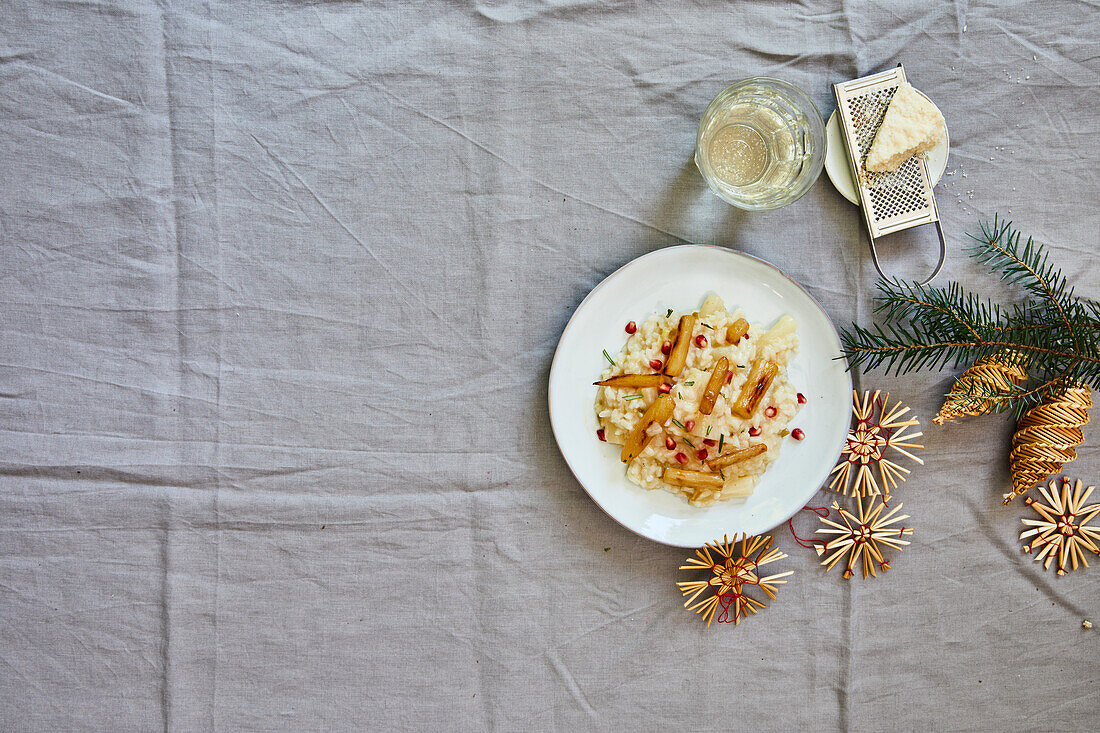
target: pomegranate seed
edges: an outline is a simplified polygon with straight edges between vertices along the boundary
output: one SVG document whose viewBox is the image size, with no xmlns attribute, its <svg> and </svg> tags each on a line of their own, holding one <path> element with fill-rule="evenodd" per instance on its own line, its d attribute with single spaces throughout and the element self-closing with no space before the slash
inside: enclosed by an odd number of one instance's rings
<svg viewBox="0 0 1100 733">
<path fill-rule="evenodd" d="M 806 397 L 801 393 L 797 393 L 796 397 L 797 399 L 798 404 L 805 404 L 807 401 Z"/>
<path fill-rule="evenodd" d="M 732 381 L 733 372 L 731 371 L 727 373 L 726 382 L 727 385 Z"/>
<path fill-rule="evenodd" d="M 684 423 L 685 429 L 689 432 L 693 430 L 696 424 L 694 420 L 689 420 Z"/>
<path fill-rule="evenodd" d="M 777 410 L 774 406 L 770 406 L 766 408 L 764 413 L 766 417 L 770 418 L 774 418 L 777 414 Z"/>
<path fill-rule="evenodd" d="M 669 394 L 671 391 L 672 385 L 668 383 L 662 383 L 658 388 L 660 393 L 665 394 Z"/>
<path fill-rule="evenodd" d="M 708 451 L 704 448 L 697 450 L 697 457 L 699 461 L 705 461 L 708 456 Z"/>
<path fill-rule="evenodd" d="M 795 428 L 791 433 L 791 437 L 796 440 L 800 441 L 804 439 L 805 435 L 804 431 L 799 428 Z"/>
<path fill-rule="evenodd" d="M 676 447 L 676 443 L 674 439 L 670 436 L 666 436 L 665 441 L 666 448 L 669 450 L 674 450 Z"/>
<path fill-rule="evenodd" d="M 707 438 L 709 439 L 704 439 L 703 442 L 705 445 L 713 447 L 717 444 L 717 441 Z"/>
<path fill-rule="evenodd" d="M 678 452 L 675 456 L 675 460 L 677 460 L 680 464 L 684 465 L 688 463 L 689 459 L 687 455 L 682 452 Z"/>
<path fill-rule="evenodd" d="M 672 348 L 672 344 L 670 340 L 666 340 L 662 343 L 661 350 L 660 348 L 662 354 L 666 355 L 670 354 Z"/>
<path fill-rule="evenodd" d="M 598 429 L 596 433 L 599 440 L 605 442 L 606 442 L 605 431 L 605 430 L 601 428 L 602 429 Z"/>
<path fill-rule="evenodd" d="M 750 436 L 755 437 L 760 435 L 760 429 L 756 427 L 750 427 L 748 432 Z"/>
<path fill-rule="evenodd" d="M 649 361 L 649 366 L 654 370 L 659 370 L 663 367 L 663 362 L 658 359 L 653 359 Z"/>
<path fill-rule="evenodd" d="M 695 343 L 697 347 L 702 348 L 707 345 L 707 339 L 704 334 L 700 334 L 694 338 Z"/>
<path fill-rule="evenodd" d="M 629 334 L 634 334 L 637 330 L 637 326 L 635 321 L 629 321 L 625 327 L 625 331 Z"/>
<path fill-rule="evenodd" d="M 747 340 L 749 339 L 749 335 L 750 334 L 746 333 L 742 336 L 742 339 Z"/>
</svg>

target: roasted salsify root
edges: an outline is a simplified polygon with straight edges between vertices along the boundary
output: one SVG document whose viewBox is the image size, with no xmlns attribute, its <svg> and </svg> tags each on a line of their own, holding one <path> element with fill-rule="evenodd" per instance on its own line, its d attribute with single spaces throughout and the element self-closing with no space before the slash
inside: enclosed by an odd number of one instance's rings
<svg viewBox="0 0 1100 733">
<path fill-rule="evenodd" d="M 664 374 L 671 376 L 678 376 L 682 371 L 686 363 L 687 356 L 696 322 L 696 316 L 692 314 L 686 314 L 680 317 L 675 340 L 665 365 Z"/>
<path fill-rule="evenodd" d="M 743 318 L 739 318 L 727 327 L 726 332 L 726 342 L 732 344 L 736 344 L 748 332 L 750 325 L 748 321 Z"/>
<path fill-rule="evenodd" d="M 707 466 L 713 470 L 719 470 L 736 464 L 765 453 L 767 449 L 765 444 L 761 443 L 742 449 L 730 451 L 716 456 L 706 461 Z"/>
<path fill-rule="evenodd" d="M 675 405 L 670 395 L 660 394 L 657 398 L 643 414 L 637 425 L 627 437 L 620 455 L 622 463 L 628 463 L 639 455 L 645 448 L 652 436 L 649 432 L 650 426 L 654 424 L 663 426 L 673 414 Z"/>
<path fill-rule="evenodd" d="M 594 383 L 593 385 L 614 388 L 631 388 L 635 389 L 648 388 L 658 388 L 663 384 L 672 382 L 672 379 L 664 375 L 658 374 L 625 374 L 612 377 L 608 379 L 600 381 Z"/>
<path fill-rule="evenodd" d="M 706 415 L 710 415 L 712 413 L 721 389 L 725 385 L 729 369 L 729 360 L 725 357 L 721 357 L 718 361 L 713 369 L 706 385 L 701 399 L 699 405 L 699 412 Z"/>
<path fill-rule="evenodd" d="M 753 365 L 737 400 L 731 408 L 733 414 L 744 419 L 750 419 L 761 402 L 779 371 L 778 365 L 773 362 L 762 359 L 758 359 Z"/>
<path fill-rule="evenodd" d="M 666 467 L 663 472 L 661 479 L 670 484 L 692 488 L 702 488 L 721 491 L 726 481 L 718 474 L 671 467 Z"/>
</svg>

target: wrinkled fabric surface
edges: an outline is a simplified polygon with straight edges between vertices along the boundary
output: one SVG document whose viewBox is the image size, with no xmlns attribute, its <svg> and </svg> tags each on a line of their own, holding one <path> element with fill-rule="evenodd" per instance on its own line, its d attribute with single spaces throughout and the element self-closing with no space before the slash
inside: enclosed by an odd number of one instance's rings
<svg viewBox="0 0 1100 733">
<path fill-rule="evenodd" d="M 798 203 L 772 213 L 741 213 L 709 194 L 691 163 L 696 123 L 708 100 L 732 79 L 775 75 L 807 89 L 827 116 L 835 106 L 828 85 L 904 63 L 910 79 L 943 109 L 951 134 L 949 170 L 936 192 L 951 247 L 943 278 L 1010 302 L 1019 295 L 964 254 L 965 234 L 998 212 L 1044 242 L 1083 296 L 1100 297 L 1097 159 L 1100 13 L 1094 3 L 610 2 L 592 0 L 449 2 L 141 2 L 4 0 L 0 12 L 0 720 L 3 730 L 522 730 L 1040 730 L 1095 730 L 1100 639 L 1081 620 L 1100 620 L 1100 567 L 1058 578 L 1020 553 L 1022 501 L 1003 509 L 1011 421 L 996 417 L 930 426 L 952 374 L 859 375 L 858 387 L 887 390 L 912 405 L 925 424 L 925 462 L 898 493 L 916 533 L 884 577 L 846 582 L 777 528 L 793 577 L 765 611 L 738 626 L 706 626 L 680 606 L 677 567 L 689 552 L 639 539 L 604 515 L 572 477 L 553 440 L 546 409 L 548 368 L 562 328 L 583 297 L 616 267 L 656 249 L 683 242 L 716 243 L 769 260 L 806 286 L 838 324 L 871 323 L 874 276 L 860 214 L 824 177 Z M 898 275 L 922 278 L 935 260 L 930 233 L 886 239 L 883 258 Z M 1069 473 L 1097 483 L 1100 433 L 1092 425 Z M 793 525 L 805 537 L 817 522 L 806 512 Z"/>
</svg>

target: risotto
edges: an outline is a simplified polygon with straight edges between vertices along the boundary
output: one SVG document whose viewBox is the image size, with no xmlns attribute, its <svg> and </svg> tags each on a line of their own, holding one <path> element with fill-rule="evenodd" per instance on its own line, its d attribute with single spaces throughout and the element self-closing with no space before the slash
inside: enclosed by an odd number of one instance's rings
<svg viewBox="0 0 1100 733">
<path fill-rule="evenodd" d="M 741 309 L 730 312 L 718 296 L 709 296 L 696 313 L 655 315 L 641 324 L 627 324 L 628 340 L 616 357 L 606 353 L 610 365 L 602 373 L 595 405 L 603 441 L 624 446 L 620 454 L 630 480 L 645 489 L 670 491 L 697 506 L 748 497 L 770 463 L 776 460 L 785 437 L 801 439 L 801 430 L 787 431 L 805 398 L 788 382 L 787 367 L 798 348 L 797 323 L 786 315 L 769 329 L 748 322 Z"/>
</svg>

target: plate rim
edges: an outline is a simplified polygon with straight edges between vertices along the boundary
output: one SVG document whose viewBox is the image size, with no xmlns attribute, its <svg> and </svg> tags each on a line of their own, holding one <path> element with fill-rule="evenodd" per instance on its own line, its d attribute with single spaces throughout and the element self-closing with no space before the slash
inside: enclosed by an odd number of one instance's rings
<svg viewBox="0 0 1100 733">
<path fill-rule="evenodd" d="M 685 544 L 649 536 L 623 522 L 594 495 L 580 478 L 570 458 L 562 448 L 553 408 L 554 376 L 558 368 L 562 345 L 569 330 L 575 325 L 578 315 L 585 305 L 607 282 L 642 260 L 669 252 L 690 249 L 708 249 L 722 254 L 751 260 L 773 270 L 803 293 L 825 318 L 838 344 L 842 343 L 835 323 L 821 304 L 804 286 L 777 266 L 760 257 L 719 245 L 688 243 L 659 248 L 629 260 L 600 280 L 574 309 L 561 334 L 556 345 L 547 380 L 547 401 L 548 417 L 558 450 L 576 481 L 589 497 L 607 516 L 635 535 L 668 546 L 691 549 L 697 548 L 703 545 Z M 772 531 L 797 514 L 803 508 L 799 506 L 771 527 L 757 534 L 763 534 Z M 851 367 L 844 357 L 846 367 L 843 372 L 849 394 L 853 391 Z M 850 426 L 849 418 L 849 429 L 845 431 L 845 438 L 841 440 L 831 463 L 835 466 L 843 452 Z M 829 474 L 826 475 L 801 504 L 812 498 L 822 487 Z"/>
</svg>

